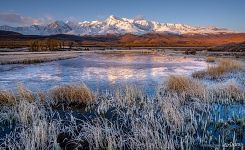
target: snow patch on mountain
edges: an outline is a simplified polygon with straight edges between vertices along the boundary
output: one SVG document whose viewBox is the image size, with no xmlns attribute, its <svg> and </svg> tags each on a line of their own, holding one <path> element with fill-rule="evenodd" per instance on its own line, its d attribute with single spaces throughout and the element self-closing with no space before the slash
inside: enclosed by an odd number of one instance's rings
<svg viewBox="0 0 245 150">
<path fill-rule="evenodd" d="M 195 27 L 183 24 L 159 23 L 159 22 L 144 20 L 146 19 L 134 19 L 122 18 L 116 17 L 112 15 L 103 21 L 85 21 L 76 23 L 69 21 L 65 22 L 61 21 L 56 21 L 50 24 L 46 25 L 33 25 L 26 27 L 14 27 L 3 25 L 5 26 L 0 26 L 0 30 L 12 31 L 27 35 L 48 35 L 61 34 L 86 35 L 95 35 L 116 34 L 124 34 L 129 33 L 138 35 L 142 34 L 151 33 L 162 33 L 185 34 L 211 34 L 230 33 L 234 33 L 234 31 L 222 28 L 212 27 Z"/>
</svg>

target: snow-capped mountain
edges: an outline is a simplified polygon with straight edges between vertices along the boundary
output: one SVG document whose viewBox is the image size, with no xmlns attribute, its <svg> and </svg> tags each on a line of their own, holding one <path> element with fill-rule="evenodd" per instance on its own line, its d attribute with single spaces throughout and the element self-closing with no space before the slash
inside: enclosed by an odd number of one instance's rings
<svg viewBox="0 0 245 150">
<path fill-rule="evenodd" d="M 0 26 L 0 30 L 12 31 L 27 35 L 47 35 L 62 34 L 85 35 L 95 35 L 116 34 L 124 34 L 128 33 L 140 35 L 140 34 L 153 33 L 162 33 L 185 34 L 209 34 L 230 33 L 234 33 L 234 31 L 222 28 L 212 27 L 195 27 L 183 24 L 179 24 L 161 23 L 153 21 L 149 21 L 144 19 L 133 19 L 121 18 L 113 16 L 109 16 L 108 18 L 103 21 L 87 21 L 75 23 L 70 21 L 65 22 L 61 21 L 56 21 L 50 24 L 46 25 L 33 25 L 26 27 L 18 27 L 4 26 Z"/>
</svg>

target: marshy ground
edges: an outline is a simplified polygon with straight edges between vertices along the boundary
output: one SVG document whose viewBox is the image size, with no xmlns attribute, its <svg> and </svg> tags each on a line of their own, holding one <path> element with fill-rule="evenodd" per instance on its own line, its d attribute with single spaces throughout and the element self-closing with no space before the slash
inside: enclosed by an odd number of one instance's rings
<svg viewBox="0 0 245 150">
<path fill-rule="evenodd" d="M 148 96 L 141 87 L 130 84 L 122 88 L 118 88 L 112 91 L 102 92 L 93 91 L 83 84 L 73 84 L 59 85 L 48 90 L 32 91 L 28 89 L 23 85 L 19 85 L 16 90 L 1 90 L 0 93 L 0 140 L 2 149 L 98 149 L 216 149 L 224 148 L 228 149 L 235 148 L 243 149 L 245 142 L 245 79 L 244 62 L 232 59 L 216 58 L 207 57 L 208 66 L 190 75 L 172 74 L 168 76 L 159 83 L 154 95 Z"/>
</svg>

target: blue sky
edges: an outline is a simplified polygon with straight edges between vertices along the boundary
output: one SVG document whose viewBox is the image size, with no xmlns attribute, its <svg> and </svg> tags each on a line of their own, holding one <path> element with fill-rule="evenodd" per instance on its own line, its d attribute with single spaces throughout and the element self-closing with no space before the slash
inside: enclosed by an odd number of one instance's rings
<svg viewBox="0 0 245 150">
<path fill-rule="evenodd" d="M 19 25 L 38 24 L 51 22 L 53 20 L 77 20 L 81 21 L 100 20 L 104 19 L 110 15 L 114 15 L 120 17 L 134 18 L 137 17 L 142 16 L 147 19 L 161 22 L 176 23 L 182 23 L 197 26 L 217 26 L 245 32 L 245 0 L 68 0 L 2 0 L 0 7 L 0 24 L 6 24 L 18 26 Z"/>
</svg>

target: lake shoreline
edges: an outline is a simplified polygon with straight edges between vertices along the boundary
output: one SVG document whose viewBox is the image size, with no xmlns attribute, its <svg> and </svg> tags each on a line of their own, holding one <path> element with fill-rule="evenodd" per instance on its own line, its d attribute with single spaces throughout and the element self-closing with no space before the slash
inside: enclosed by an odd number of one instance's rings
<svg viewBox="0 0 245 150">
<path fill-rule="evenodd" d="M 81 55 L 81 52 L 73 51 L 56 51 L 52 52 L 0 52 L 0 65 L 13 64 L 31 64 L 47 62 L 61 60 L 73 58 L 77 57 Z"/>
<path fill-rule="evenodd" d="M 221 52 L 201 51 L 197 51 L 196 50 L 194 54 L 189 54 L 188 51 L 190 52 L 192 51 L 191 49 L 186 51 L 185 49 L 150 49 L 144 48 L 146 49 L 134 49 L 130 50 L 124 49 L 108 49 L 102 50 L 98 49 L 88 50 L 73 49 L 64 51 L 65 50 L 59 51 L 48 51 L 32 52 L 28 51 L 25 49 L 21 50 L 19 49 L 8 51 L 0 51 L 0 65 L 11 64 L 31 64 L 55 61 L 73 58 L 79 57 L 81 55 L 85 53 L 89 53 L 110 54 L 134 54 L 134 53 L 143 55 L 152 54 L 171 56 L 177 56 L 193 58 L 205 58 L 208 56 L 212 56 L 222 58 L 236 58 L 243 61 L 245 60 L 245 57 L 243 52 Z"/>
</svg>

